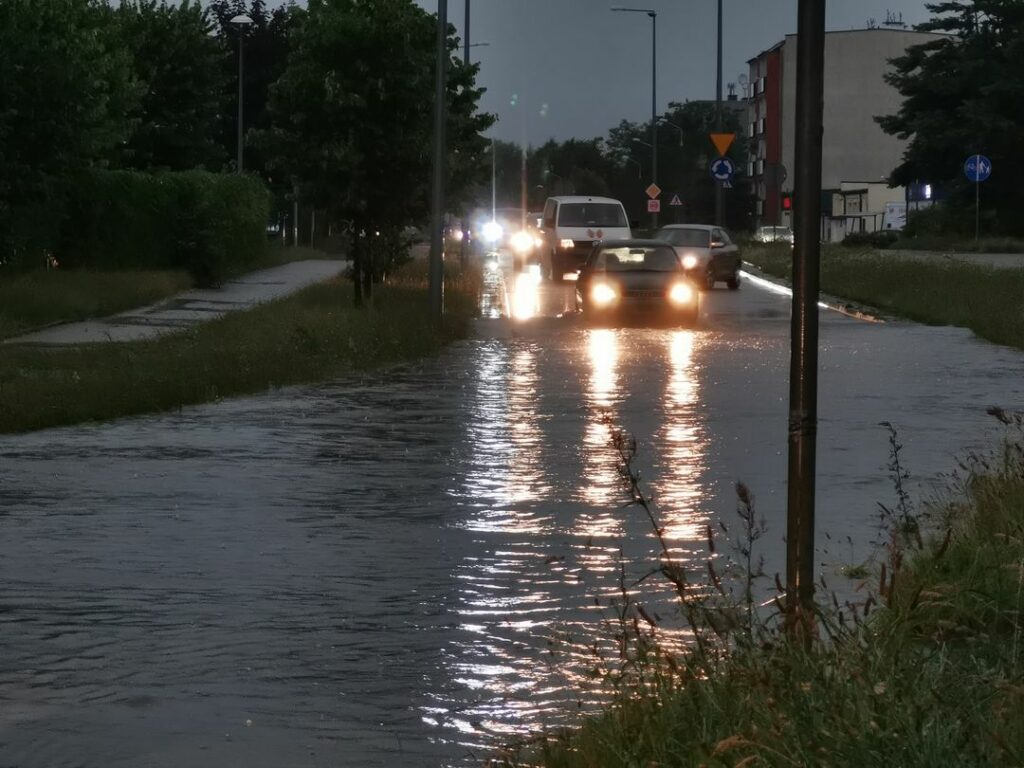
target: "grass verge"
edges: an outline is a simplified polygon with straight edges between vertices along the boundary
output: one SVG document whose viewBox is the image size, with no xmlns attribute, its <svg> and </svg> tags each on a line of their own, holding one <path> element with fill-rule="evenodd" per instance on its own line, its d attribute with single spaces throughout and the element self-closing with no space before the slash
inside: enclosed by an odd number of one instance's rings
<svg viewBox="0 0 1024 768">
<path fill-rule="evenodd" d="M 884 257 L 873 251 L 856 251 L 836 246 L 824 246 L 821 258 L 821 290 L 830 295 L 876 307 L 880 310 L 931 325 L 951 325 L 969 328 L 984 339 L 1024 349 L 1024 315 L 1019 298 L 1024 294 L 1024 270 L 993 268 L 957 262 L 935 262 Z M 787 280 L 791 279 L 792 253 L 788 247 L 780 248 L 751 246 L 744 251 L 744 257 L 766 273 Z"/>
<path fill-rule="evenodd" d="M 155 271 L 133 270 L 101 271 L 71 270 L 53 270 L 0 275 L 0 338 L 7 338 L 34 328 L 60 322 L 73 321 L 105 316 L 159 301 L 191 287 L 191 279 L 185 271 Z"/>
<path fill-rule="evenodd" d="M 621 605 L 625 630 L 620 638 L 612 708 L 571 731 L 545 735 L 493 762 L 497 765 L 560 768 L 826 766 L 837 768 L 889 767 L 914 768 L 1024 765 L 1024 442 L 1021 415 L 996 414 L 1017 432 L 998 461 L 978 462 L 952 501 L 931 521 L 938 535 L 926 541 L 903 493 L 895 510 L 886 510 L 890 539 L 859 602 L 821 606 L 817 634 L 809 644 L 789 641 L 772 620 L 747 623 L 749 602 L 722 603 L 728 569 L 709 555 L 706 570 L 685 574 L 664 557 L 659 569 L 679 590 L 681 607 L 697 643 L 681 656 L 663 651 L 642 607 Z M 749 497 L 741 488 L 741 515 L 747 523 L 748 545 L 758 538 Z M 750 562 L 749 550 L 741 546 L 739 562 Z"/>
<path fill-rule="evenodd" d="M 58 349 L 10 345 L 0 357 L 0 432 L 9 433 L 165 410 L 285 385 L 321 380 L 360 370 L 434 354 L 446 342 L 466 335 L 477 305 L 478 278 L 473 274 L 451 276 L 446 285 L 447 316 L 440 330 L 430 324 L 424 276 L 410 269 L 376 290 L 373 308 L 354 308 L 351 283 L 340 279 L 310 287 L 292 296 L 245 312 L 234 313 L 186 332 L 140 343 L 87 345 Z"/>
</svg>

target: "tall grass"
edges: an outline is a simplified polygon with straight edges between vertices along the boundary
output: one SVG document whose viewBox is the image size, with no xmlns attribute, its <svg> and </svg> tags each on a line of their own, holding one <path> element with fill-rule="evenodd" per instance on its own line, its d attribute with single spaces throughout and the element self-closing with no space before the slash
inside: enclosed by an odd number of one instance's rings
<svg viewBox="0 0 1024 768">
<path fill-rule="evenodd" d="M 875 307 L 887 312 L 930 325 L 952 325 L 969 328 L 981 337 L 994 342 L 1024 348 L 1024 313 L 1021 309 L 1021 298 L 1024 294 L 1024 270 L 1003 269 L 953 262 L 937 263 L 888 258 L 873 251 L 856 252 L 834 247 L 824 247 L 821 260 L 821 290 L 828 294 Z M 791 276 L 792 254 L 789 249 L 752 247 L 744 252 L 745 258 L 769 274 L 789 280 Z"/>
<path fill-rule="evenodd" d="M 110 315 L 158 301 L 190 287 L 191 279 L 186 271 L 154 271 L 132 270 L 102 271 L 68 270 L 34 271 L 36 272 L 0 274 L 0 338 L 6 338 L 33 328 L 59 322 L 80 320 Z"/>
<path fill-rule="evenodd" d="M 234 313 L 186 332 L 138 343 L 85 345 L 75 348 L 47 349 L 19 346 L 6 347 L 0 359 L 0 432 L 15 432 L 164 410 L 285 385 L 326 379 L 350 372 L 434 354 L 446 342 L 465 335 L 476 308 L 475 281 L 467 275 L 448 291 L 448 315 L 439 329 L 428 322 L 428 300 L 425 290 L 400 284 L 379 286 L 373 308 L 353 308 L 351 283 L 340 279 L 313 286 L 295 295 L 245 312 Z"/>
<path fill-rule="evenodd" d="M 611 662 L 631 673 L 609 676 L 614 703 L 604 714 L 584 720 L 577 729 L 541 735 L 494 760 L 494 765 L 563 768 L 621 768 L 637 766 L 798 766 L 934 768 L 941 766 L 1019 766 L 1024 764 L 1024 450 L 1020 416 L 996 413 L 1017 431 L 997 460 L 971 462 L 966 481 L 935 522 L 935 537 L 925 540 L 903 515 L 910 508 L 906 498 L 887 514 L 889 536 L 878 564 L 856 601 L 821 602 L 817 619 L 818 633 L 807 643 L 790 640 L 773 610 L 783 601 L 779 595 L 754 611 L 743 597 L 752 579 L 760 578 L 744 549 L 756 543 L 756 527 L 740 526 L 746 538 L 730 561 L 749 570 L 734 575 L 710 554 L 705 568 L 682 573 L 663 555 L 659 568 L 678 591 L 682 612 L 694 634 L 695 644 L 681 653 L 668 651 L 658 640 L 659 624 L 641 607 L 622 603 L 622 613 L 634 619 L 618 624 L 620 647 L 630 649 Z M 647 509 L 628 450 L 621 452 L 623 473 L 635 504 Z M 750 494 L 741 490 L 741 519 L 752 517 Z M 728 585 L 738 579 L 738 592 Z"/>
</svg>

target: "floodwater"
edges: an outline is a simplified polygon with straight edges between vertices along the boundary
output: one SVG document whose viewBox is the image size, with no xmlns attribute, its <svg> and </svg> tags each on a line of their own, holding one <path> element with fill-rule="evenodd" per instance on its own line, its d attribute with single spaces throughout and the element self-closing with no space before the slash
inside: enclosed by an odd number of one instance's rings
<svg viewBox="0 0 1024 768">
<path fill-rule="evenodd" d="M 581 649 L 604 636 L 621 583 L 672 625 L 675 617 L 656 580 L 635 584 L 656 562 L 656 543 L 642 511 L 627 506 L 609 436 L 615 426 L 636 435 L 644 487 L 654 496 L 675 556 L 699 569 L 706 559 L 706 526 L 735 522 L 735 481 L 748 484 L 770 531 L 759 544 L 770 574 L 781 570 L 784 543 L 789 299 L 749 282 L 738 292 L 707 293 L 699 329 L 592 328 L 559 313 L 571 304 L 571 292 L 546 287 L 531 301 L 497 282 L 476 336 L 431 360 L 384 372 L 142 418 L 0 438 L 0 766 L 154 766 L 429 766 L 477 764 L 495 747 L 601 699 L 583 683 L 595 660 Z M 896 425 L 914 488 L 930 496 L 966 452 L 990 446 L 1000 431 L 985 406 L 1022 407 L 1024 356 L 957 330 L 861 321 L 823 311 L 818 482 L 818 562 L 822 576 L 839 582 L 838 566 L 865 558 L 876 535 L 877 503 L 894 503 L 884 420 Z M 531 320 L 493 318 L 515 302 Z"/>
</svg>

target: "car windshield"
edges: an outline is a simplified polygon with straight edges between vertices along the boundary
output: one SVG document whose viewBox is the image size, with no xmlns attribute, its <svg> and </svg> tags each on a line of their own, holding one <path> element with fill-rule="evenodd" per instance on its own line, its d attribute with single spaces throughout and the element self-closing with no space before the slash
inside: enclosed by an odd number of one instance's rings
<svg viewBox="0 0 1024 768">
<path fill-rule="evenodd" d="M 675 246 L 708 247 L 710 242 L 710 230 L 694 228 L 666 228 L 658 232 L 655 236 L 655 238 L 669 243 Z"/>
<path fill-rule="evenodd" d="M 567 203 L 560 206 L 558 217 L 558 225 L 565 227 L 626 227 L 627 223 L 623 209 L 618 203 Z"/>
<path fill-rule="evenodd" d="M 662 246 L 647 246 L 637 247 L 604 248 L 595 255 L 594 268 L 599 271 L 615 272 L 648 271 L 668 272 L 678 270 L 680 265 L 677 255 L 672 249 Z"/>
</svg>

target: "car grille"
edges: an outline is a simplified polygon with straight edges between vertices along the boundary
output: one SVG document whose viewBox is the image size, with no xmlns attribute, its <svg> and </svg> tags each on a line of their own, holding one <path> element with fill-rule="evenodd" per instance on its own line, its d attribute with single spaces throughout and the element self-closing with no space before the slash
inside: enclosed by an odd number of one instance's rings
<svg viewBox="0 0 1024 768">
<path fill-rule="evenodd" d="M 632 290 L 626 290 L 624 293 L 625 298 L 648 299 L 663 298 L 665 294 L 663 290 L 648 290 L 634 289 Z"/>
</svg>

